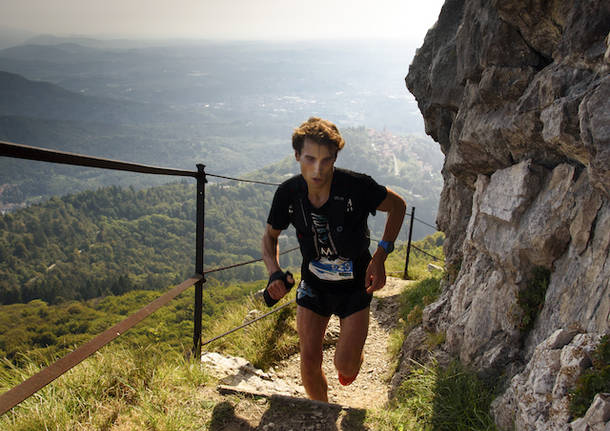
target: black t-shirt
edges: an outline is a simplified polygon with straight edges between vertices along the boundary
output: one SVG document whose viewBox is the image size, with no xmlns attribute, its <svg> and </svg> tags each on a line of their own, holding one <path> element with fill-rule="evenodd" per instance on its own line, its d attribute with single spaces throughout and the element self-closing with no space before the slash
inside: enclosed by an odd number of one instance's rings
<svg viewBox="0 0 610 431">
<path fill-rule="evenodd" d="M 364 286 L 364 277 L 370 257 L 368 250 L 369 240 L 369 233 L 366 221 L 369 213 L 374 215 L 377 208 L 387 195 L 387 189 L 375 182 L 370 176 L 342 169 L 335 168 L 328 201 L 320 208 L 314 208 L 307 197 L 307 184 L 301 175 L 295 176 L 281 184 L 276 191 L 267 222 L 275 229 L 284 230 L 292 223 L 296 229 L 303 256 L 301 272 L 302 279 L 314 287 L 337 290 L 353 289 Z"/>
</svg>

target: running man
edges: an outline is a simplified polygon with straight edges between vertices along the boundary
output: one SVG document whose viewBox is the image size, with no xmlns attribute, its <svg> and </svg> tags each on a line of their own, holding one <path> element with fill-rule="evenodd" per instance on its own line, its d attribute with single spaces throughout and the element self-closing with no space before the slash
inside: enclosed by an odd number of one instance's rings
<svg viewBox="0 0 610 431">
<path fill-rule="evenodd" d="M 300 164 L 301 174 L 293 177 L 280 185 L 275 193 L 262 242 L 263 258 L 270 275 L 267 293 L 274 300 L 280 300 L 288 291 L 292 279 L 280 270 L 278 258 L 278 236 L 291 224 L 295 227 L 302 255 L 301 281 L 297 289 L 297 327 L 300 346 L 302 383 L 310 399 L 328 402 L 327 381 L 322 369 L 323 339 L 331 315 L 336 314 L 340 319 L 340 334 L 334 359 L 340 384 L 350 385 L 357 376 L 363 360 L 363 349 L 368 333 L 370 304 L 373 292 L 382 288 L 386 281 L 384 263 L 401 228 L 406 208 L 404 200 L 391 190 L 378 184 L 370 176 L 334 167 L 337 155 L 345 143 L 336 126 L 327 120 L 313 117 L 295 130 L 292 139 L 296 160 Z M 370 241 L 367 223 L 368 213 L 375 214 L 376 209 L 388 213 L 383 236 L 372 257 L 368 249 Z"/>
</svg>

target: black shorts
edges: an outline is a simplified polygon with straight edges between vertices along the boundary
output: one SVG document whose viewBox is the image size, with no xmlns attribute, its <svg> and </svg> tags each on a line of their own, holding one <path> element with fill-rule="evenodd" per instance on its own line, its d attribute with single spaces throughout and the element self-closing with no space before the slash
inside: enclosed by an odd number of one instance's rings
<svg viewBox="0 0 610 431">
<path fill-rule="evenodd" d="M 316 289 L 304 281 L 301 281 L 297 289 L 297 297 L 296 301 L 298 305 L 308 309 L 322 316 L 329 317 L 334 314 L 340 318 L 344 318 L 368 307 L 372 299 L 372 294 L 368 294 L 365 289 L 355 289 L 352 291 L 345 291 L 338 293 L 331 293 L 324 289 Z"/>
</svg>

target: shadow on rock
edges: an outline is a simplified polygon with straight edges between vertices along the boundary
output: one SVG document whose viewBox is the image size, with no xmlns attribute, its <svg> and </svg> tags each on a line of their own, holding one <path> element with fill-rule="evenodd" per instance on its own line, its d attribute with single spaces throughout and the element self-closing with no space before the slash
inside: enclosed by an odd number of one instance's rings
<svg viewBox="0 0 610 431">
<path fill-rule="evenodd" d="M 308 400 L 281 396 L 272 396 L 269 400 L 269 405 L 260 420 L 258 426 L 253 426 L 246 420 L 236 415 L 235 410 L 235 405 L 228 401 L 221 402 L 215 406 L 209 426 L 209 430 L 214 431 L 228 430 L 249 431 L 258 430 L 281 431 L 363 431 L 369 429 L 364 426 L 366 410 L 354 409 L 343 410 L 341 406 Z M 336 422 L 340 423 L 339 428 Z"/>
<path fill-rule="evenodd" d="M 366 415 L 366 411 L 361 409 L 349 409 L 343 417 L 341 421 L 341 425 L 340 429 L 343 431 L 365 431 L 370 428 L 365 427 L 364 423 Z"/>
<path fill-rule="evenodd" d="M 302 399 L 291 398 L 280 396 L 273 396 L 270 400 L 270 406 L 263 416 L 259 425 L 259 429 L 263 429 L 305 431 L 309 430 L 332 431 L 347 430 L 351 431 L 366 430 L 363 424 L 366 413 L 364 410 L 351 409 L 347 410 L 341 419 L 340 428 L 336 427 L 343 410 L 340 406 Z"/>
<path fill-rule="evenodd" d="M 235 407 L 231 402 L 226 401 L 218 404 L 214 407 L 209 427 L 209 431 L 222 431 L 233 430 L 246 431 L 255 430 L 256 428 L 252 426 L 245 420 L 235 415 Z"/>
</svg>

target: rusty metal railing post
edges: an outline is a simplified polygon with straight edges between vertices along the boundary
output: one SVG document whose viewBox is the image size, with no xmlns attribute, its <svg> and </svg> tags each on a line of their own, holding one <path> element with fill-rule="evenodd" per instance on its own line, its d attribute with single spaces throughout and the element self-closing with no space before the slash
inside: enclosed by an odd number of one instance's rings
<svg viewBox="0 0 610 431">
<path fill-rule="evenodd" d="M 198 173 L 197 180 L 197 194 L 196 205 L 197 211 L 196 234 L 196 273 L 204 276 L 204 234 L 205 230 L 204 223 L 205 195 L 205 184 L 207 181 L 205 171 L 205 165 L 201 164 L 197 164 Z M 203 288 L 203 283 L 205 283 L 205 276 L 200 281 L 195 284 L 194 330 L 193 339 L 193 348 L 192 357 L 199 361 L 201 357 L 202 312 L 203 306 L 202 300 Z"/>
<path fill-rule="evenodd" d="M 412 207 L 410 222 L 410 224 L 406 254 L 405 268 L 404 271 L 403 279 L 407 280 L 408 278 L 408 269 L 410 253 L 412 238 L 412 233 L 414 221 L 415 207 Z"/>
</svg>

